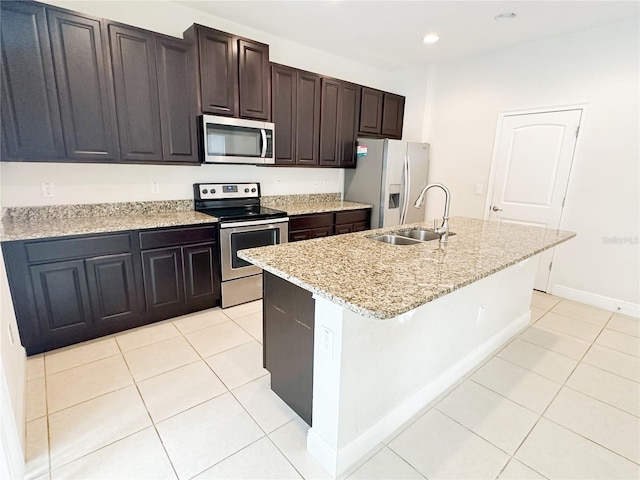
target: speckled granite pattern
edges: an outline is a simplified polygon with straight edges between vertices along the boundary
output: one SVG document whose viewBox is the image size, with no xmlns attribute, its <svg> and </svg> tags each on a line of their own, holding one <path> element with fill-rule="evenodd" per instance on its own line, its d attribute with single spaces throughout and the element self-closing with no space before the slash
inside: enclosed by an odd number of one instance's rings
<svg viewBox="0 0 640 480">
<path fill-rule="evenodd" d="M 333 202 L 313 203 L 303 204 L 305 203 L 299 203 L 287 205 L 281 205 L 277 207 L 281 210 L 285 210 L 289 216 L 320 213 L 327 212 L 353 210 L 366 208 L 370 208 L 373 205 L 354 202 L 338 201 Z"/>
<path fill-rule="evenodd" d="M 91 204 L 21 207 L 11 207 L 4 209 L 2 218 L 14 221 L 35 221 L 89 217 L 98 217 L 142 215 L 161 213 L 184 212 L 193 210 L 193 200 L 173 200 L 169 201 L 127 202 Z"/>
<path fill-rule="evenodd" d="M 341 201 L 341 193 L 331 193 L 327 194 L 307 194 L 276 196 L 265 196 L 261 197 L 261 205 L 270 207 L 285 211 L 291 216 L 337 211 L 352 210 L 372 207 L 373 205 L 354 202 Z"/>
<path fill-rule="evenodd" d="M 18 220 L 4 219 L 0 227 L 0 241 L 11 241 L 97 233 L 165 227 L 204 224 L 212 224 L 217 222 L 217 218 L 191 210 L 160 213 L 130 214 L 123 214 L 116 216 L 105 216 L 66 218 L 41 220 L 36 218 L 28 220 Z"/>
<path fill-rule="evenodd" d="M 321 193 L 319 194 L 306 194 L 284 195 L 262 196 L 260 202 L 263 206 L 276 208 L 291 204 L 305 204 L 314 203 L 335 202 L 341 200 L 341 193 Z"/>
<path fill-rule="evenodd" d="M 420 223 L 273 246 L 243 250 L 239 256 L 272 273 L 335 303 L 366 317 L 377 319 L 392 318 L 522 261 L 575 236 L 572 232 L 456 217 L 450 220 L 450 231 L 456 233 L 444 247 L 437 240 L 408 246 L 396 246 L 372 240 L 371 236 L 415 228 L 429 229 L 433 222 Z"/>
</svg>

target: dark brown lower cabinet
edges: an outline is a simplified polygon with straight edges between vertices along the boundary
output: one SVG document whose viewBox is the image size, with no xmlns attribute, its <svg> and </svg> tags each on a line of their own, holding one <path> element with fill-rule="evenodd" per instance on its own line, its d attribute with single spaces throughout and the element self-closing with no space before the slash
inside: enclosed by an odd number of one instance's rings
<svg viewBox="0 0 640 480">
<path fill-rule="evenodd" d="M 329 236 L 333 234 L 333 213 L 323 213 L 319 214 L 315 214 L 294 216 L 290 217 L 289 228 L 289 241 L 291 242 Z"/>
<path fill-rule="evenodd" d="M 263 305 L 264 309 L 263 320 L 264 337 L 263 342 L 263 365 L 271 374 L 271 389 L 281 398 L 311 427 L 312 424 L 313 372 L 314 338 L 314 315 L 315 303 L 310 292 L 303 289 L 267 272 L 263 272 Z"/>
<path fill-rule="evenodd" d="M 71 260 L 30 266 L 28 270 L 36 306 L 39 331 L 46 335 L 50 342 L 57 343 L 62 342 L 66 338 L 80 338 L 94 329 L 94 321 L 91 311 L 85 264 L 84 260 Z"/>
<path fill-rule="evenodd" d="M 139 316 L 141 303 L 135 280 L 133 253 L 128 253 L 91 258 L 85 261 L 89 293 L 92 300 L 92 310 L 94 320 L 99 327 L 103 326 L 108 329 L 120 325 L 127 329 L 130 321 Z"/>
<path fill-rule="evenodd" d="M 367 230 L 370 228 L 370 223 L 371 209 L 363 209 L 359 210 L 355 210 L 339 212 L 336 212 L 335 217 L 335 221 L 334 232 L 336 235 Z"/>
<path fill-rule="evenodd" d="M 298 241 L 366 230 L 370 229 L 370 223 L 371 209 L 359 209 L 346 211 L 292 216 L 290 217 L 289 232 L 289 242 Z"/>
<path fill-rule="evenodd" d="M 215 243 L 158 249 L 142 252 L 145 294 L 147 311 L 152 315 L 166 318 L 217 305 L 219 294 L 217 294 L 216 279 L 214 256 Z"/>
<path fill-rule="evenodd" d="M 219 279 L 215 227 L 175 227 L 141 232 L 136 231 L 24 241 L 4 242 L 2 248 L 21 341 L 28 355 L 39 353 L 179 315 L 216 306 L 219 302 Z M 141 252 L 141 244 L 159 248 L 150 248 Z"/>
</svg>

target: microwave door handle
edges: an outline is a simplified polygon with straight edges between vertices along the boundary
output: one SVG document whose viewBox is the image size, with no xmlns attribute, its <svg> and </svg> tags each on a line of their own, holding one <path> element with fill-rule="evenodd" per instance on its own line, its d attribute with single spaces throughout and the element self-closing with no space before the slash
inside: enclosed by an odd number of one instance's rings
<svg viewBox="0 0 640 480">
<path fill-rule="evenodd" d="M 261 134 L 262 147 L 261 154 L 261 158 L 265 158 L 266 157 L 267 145 L 267 139 L 266 132 L 265 128 L 260 130 Z"/>
</svg>

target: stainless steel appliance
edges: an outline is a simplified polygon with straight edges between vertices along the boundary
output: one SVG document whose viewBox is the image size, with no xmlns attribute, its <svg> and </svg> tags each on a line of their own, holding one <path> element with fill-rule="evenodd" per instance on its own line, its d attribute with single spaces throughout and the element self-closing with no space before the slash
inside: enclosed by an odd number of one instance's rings
<svg viewBox="0 0 640 480">
<path fill-rule="evenodd" d="M 202 115 L 203 145 L 202 144 L 203 161 L 207 163 L 262 164 L 275 164 L 274 152 L 275 127 L 273 123 L 259 121 L 208 115 Z"/>
<path fill-rule="evenodd" d="M 194 184 L 194 194 L 195 210 L 218 218 L 218 242 L 220 257 L 221 283 L 221 307 L 225 308 L 262 298 L 262 270 L 237 256 L 239 250 L 288 242 L 288 218 L 286 212 L 260 206 L 260 187 L 258 183 L 218 184 L 207 184 Z"/>
<path fill-rule="evenodd" d="M 429 144 L 386 139 L 358 138 L 357 154 L 358 158 L 357 169 L 345 170 L 344 198 L 347 200 L 373 204 L 371 223 L 371 229 L 424 221 L 424 205 L 416 209 L 412 205 L 427 182 L 429 158 Z"/>
</svg>

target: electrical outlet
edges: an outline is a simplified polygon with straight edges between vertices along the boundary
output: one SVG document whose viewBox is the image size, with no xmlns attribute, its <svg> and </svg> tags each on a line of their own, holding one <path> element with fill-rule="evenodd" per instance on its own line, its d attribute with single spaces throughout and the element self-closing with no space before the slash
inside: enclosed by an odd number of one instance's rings
<svg viewBox="0 0 640 480">
<path fill-rule="evenodd" d="M 45 197 L 55 197 L 54 184 L 50 182 L 42 182 L 41 184 L 41 188 L 42 196 Z"/>
<path fill-rule="evenodd" d="M 322 325 L 321 329 L 320 350 L 332 357 L 333 357 L 334 336 L 334 332 L 328 328 Z"/>
<path fill-rule="evenodd" d="M 485 306 L 483 305 L 479 307 L 477 322 L 478 324 L 482 323 L 484 321 L 485 313 Z"/>
<path fill-rule="evenodd" d="M 313 189 L 314 191 L 318 191 L 320 186 L 320 182 L 318 181 L 314 181 L 313 184 Z"/>
<path fill-rule="evenodd" d="M 151 193 L 154 194 L 159 194 L 160 192 L 160 186 L 159 182 L 155 181 L 151 183 Z"/>
<path fill-rule="evenodd" d="M 281 181 L 277 180 L 276 183 L 275 189 L 277 193 L 281 192 Z"/>
</svg>

